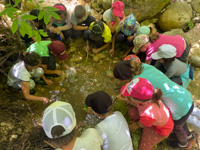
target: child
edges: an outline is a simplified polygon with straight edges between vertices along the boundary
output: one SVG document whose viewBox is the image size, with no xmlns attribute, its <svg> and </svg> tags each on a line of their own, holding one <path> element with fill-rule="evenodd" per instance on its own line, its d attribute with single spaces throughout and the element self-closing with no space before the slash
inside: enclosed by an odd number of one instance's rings
<svg viewBox="0 0 200 150">
<path fill-rule="evenodd" d="M 185 62 L 187 61 L 187 59 L 189 52 L 190 49 L 188 44 L 187 43 L 184 39 L 184 38 L 178 35 L 174 36 L 165 35 L 159 34 L 156 33 L 149 36 L 144 34 L 141 34 L 135 37 L 134 41 L 134 45 L 135 47 L 133 50 L 134 53 L 137 54 L 140 52 L 145 52 L 146 54 L 146 58 L 145 63 L 150 64 L 152 60 L 151 54 L 155 52 L 157 52 L 159 47 L 164 44 L 168 44 L 172 45 L 177 49 L 177 53 L 176 56 L 180 61 Z"/>
<path fill-rule="evenodd" d="M 154 60 L 158 60 L 155 65 L 156 68 L 160 70 L 159 68 L 163 68 L 165 75 L 173 81 L 178 84 L 183 86 L 183 87 L 187 89 L 188 85 L 191 80 L 189 76 L 190 69 L 189 65 L 186 64 L 175 58 L 177 51 L 175 47 L 169 44 L 163 44 L 163 45 L 159 47 L 158 51 L 152 54 L 151 56 Z"/>
<path fill-rule="evenodd" d="M 56 3 L 53 7 L 58 9 L 59 10 L 55 12 L 60 16 L 58 17 L 62 18 L 58 20 L 54 18 L 52 18 L 50 19 L 50 23 L 45 27 L 53 33 L 49 35 L 51 36 L 50 37 L 54 39 L 56 39 L 57 36 L 58 38 L 58 40 L 63 40 L 68 38 L 72 36 L 72 31 L 70 17 L 70 13 L 63 4 L 59 3 L 57 5 Z M 62 39 L 59 39 L 60 38 Z"/>
<path fill-rule="evenodd" d="M 112 56 L 114 53 L 115 46 L 115 42 L 120 43 L 121 43 L 125 42 L 127 46 L 131 47 L 132 46 L 133 46 L 134 33 L 135 33 L 140 26 L 140 25 L 136 20 L 133 15 L 133 14 L 130 15 L 126 18 L 120 21 L 120 22 L 117 26 L 115 30 L 117 31 L 114 34 L 112 41 L 112 48 L 110 50 L 110 55 Z"/>
<path fill-rule="evenodd" d="M 63 73 L 59 70 L 56 70 L 56 61 L 55 56 L 60 60 L 62 61 L 66 59 L 67 57 L 66 48 L 64 44 L 60 41 L 42 41 L 39 43 L 37 42 L 33 44 L 28 47 L 27 52 L 31 52 L 32 51 L 38 53 L 42 58 L 42 68 L 44 69 L 44 73 L 46 74 L 50 74 L 50 75 L 54 74 L 59 76 Z"/>
<path fill-rule="evenodd" d="M 45 109 L 42 121 L 43 124 L 43 128 L 48 138 L 48 141 L 53 145 L 63 150 L 101 150 L 101 146 L 103 142 L 98 133 L 95 129 L 91 128 L 85 130 L 80 137 L 77 137 L 77 129 L 75 113 L 72 107 L 69 103 L 60 101 L 56 101 L 49 106 Z"/>
<path fill-rule="evenodd" d="M 139 150 L 153 150 L 153 147 L 161 141 L 169 136 L 169 135 L 173 129 L 174 125 L 169 109 L 163 104 L 161 100 L 162 98 L 162 91 L 159 89 L 154 89 L 150 82 L 148 80 L 141 78 L 136 78 L 131 81 L 131 82 L 124 85 L 121 89 L 122 100 L 126 101 L 136 107 L 132 108 L 128 111 L 137 112 L 130 116 L 133 121 L 135 121 L 129 127 L 133 130 L 135 126 L 135 125 L 140 127 L 143 128 L 141 140 L 139 147 Z"/>
<path fill-rule="evenodd" d="M 117 111 L 113 112 L 112 109 L 112 100 L 110 96 L 106 93 L 102 91 L 97 91 L 87 96 L 86 101 L 85 100 L 86 105 L 92 108 L 95 116 L 96 115 L 103 121 L 96 125 L 96 128 L 100 136 L 102 137 L 103 141 L 103 147 L 102 145 L 103 150 L 131 150 L 133 149 L 132 145 L 132 141 L 130 135 L 128 125 L 124 117 L 121 113 Z"/>
<path fill-rule="evenodd" d="M 46 84 L 51 85 L 52 83 L 52 81 L 51 80 L 47 80 L 43 74 L 44 74 L 44 70 L 43 72 L 42 68 L 39 68 L 41 63 L 41 58 L 37 53 L 33 52 L 27 52 L 24 57 L 23 54 L 20 55 L 21 59 L 21 61 L 20 61 L 13 66 L 10 70 L 8 74 L 7 84 L 12 87 L 18 89 L 22 89 L 23 94 L 25 98 L 25 99 L 30 100 L 43 101 L 44 103 L 48 103 L 49 101 L 49 99 L 45 97 L 43 97 L 35 96 L 30 94 L 30 90 L 32 90 L 35 86 L 35 82 L 30 78 L 34 78 L 37 82 L 42 76 L 42 78 Z"/>
<path fill-rule="evenodd" d="M 33 30 L 45 29 L 44 28 L 45 24 L 43 19 L 40 20 L 37 18 L 33 20 L 28 20 L 22 19 L 20 18 L 26 15 L 31 15 L 32 15 L 36 17 L 38 17 L 40 10 L 36 9 L 33 9 L 32 11 L 25 13 L 26 14 L 22 16 L 21 15 L 19 19 L 19 23 L 18 27 L 19 25 L 18 31 L 20 31 L 21 21 L 25 21 L 31 28 Z M 37 42 L 36 36 L 35 36 L 31 38 L 28 38 L 30 37 L 26 34 L 21 38 L 26 42 L 24 43 L 28 46 L 33 42 Z"/>
<path fill-rule="evenodd" d="M 109 46 L 111 41 L 112 36 L 111 33 L 110 29 L 109 28 L 106 24 L 101 21 L 94 21 L 96 22 L 92 22 L 89 28 L 89 30 L 85 31 L 84 34 L 84 39 L 87 40 L 87 46 L 86 50 L 89 51 L 89 41 L 96 43 L 94 44 L 99 48 L 94 48 L 93 47 L 92 52 L 96 54 L 97 53 L 103 50 Z"/>
<path fill-rule="evenodd" d="M 129 82 L 133 79 L 139 77 L 147 79 L 153 86 L 155 88 L 160 88 L 163 93 L 162 101 L 170 110 L 172 117 L 174 121 L 174 133 L 175 133 L 178 140 L 178 141 L 174 142 L 172 146 L 174 147 L 185 148 L 191 148 L 191 143 L 195 142 L 196 140 L 195 136 L 190 132 L 187 126 L 186 122 L 191 113 L 192 113 L 194 106 L 192 98 L 191 93 L 184 88 L 171 81 L 171 80 L 161 72 L 154 67 L 150 65 L 143 63 L 138 63 L 134 61 L 126 60 L 127 61 L 118 62 L 115 66 L 115 67 L 113 71 L 115 78 L 122 80 L 125 82 Z"/>
<path fill-rule="evenodd" d="M 71 22 L 73 26 L 73 33 L 75 38 L 80 37 L 82 35 L 83 31 L 88 30 L 90 25 L 94 20 L 95 22 L 95 18 L 94 17 L 90 15 L 90 9 L 89 5 L 84 5 L 86 6 L 80 5 L 76 5 L 74 9 L 71 14 Z"/>
<path fill-rule="evenodd" d="M 144 34 L 149 36 L 153 34 L 157 33 L 157 29 L 156 29 L 154 24 L 150 23 L 152 24 L 147 25 L 149 26 L 145 26 L 145 25 L 140 27 L 136 32 L 134 35 L 135 37 L 141 34 Z"/>
<path fill-rule="evenodd" d="M 123 2 L 119 1 L 115 1 L 112 5 L 112 8 L 111 8 L 107 10 L 103 13 L 103 21 L 106 22 L 106 23 L 110 29 L 112 34 L 115 32 L 115 29 L 119 23 L 121 19 L 123 19 L 125 17 L 124 12 L 124 6 Z"/>
</svg>

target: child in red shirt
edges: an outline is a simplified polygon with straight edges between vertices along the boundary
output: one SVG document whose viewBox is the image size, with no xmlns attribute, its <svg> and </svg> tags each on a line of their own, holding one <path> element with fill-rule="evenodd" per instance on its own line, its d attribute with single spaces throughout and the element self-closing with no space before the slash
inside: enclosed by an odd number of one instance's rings
<svg viewBox="0 0 200 150">
<path fill-rule="evenodd" d="M 129 83 L 123 86 L 121 89 L 122 100 L 123 100 L 132 105 L 135 106 L 129 110 L 129 115 L 134 122 L 130 125 L 130 130 L 133 130 L 138 126 L 143 128 L 142 136 L 141 141 L 139 146 L 139 150 L 152 150 L 154 146 L 165 138 L 167 138 L 173 129 L 174 125 L 169 109 L 163 104 L 161 100 L 162 98 L 162 91 L 159 89 L 154 89 L 150 82 L 147 80 L 143 78 L 136 78 Z"/>
</svg>

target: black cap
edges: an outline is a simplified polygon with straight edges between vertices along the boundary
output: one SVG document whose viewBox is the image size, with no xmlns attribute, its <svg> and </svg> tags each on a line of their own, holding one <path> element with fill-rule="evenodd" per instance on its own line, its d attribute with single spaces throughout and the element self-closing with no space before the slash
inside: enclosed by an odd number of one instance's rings
<svg viewBox="0 0 200 150">
<path fill-rule="evenodd" d="M 112 104 L 112 100 L 111 98 L 106 92 L 102 91 L 98 91 L 96 92 L 95 92 L 91 94 L 86 97 L 85 104 L 93 109 L 96 113 L 100 114 L 104 114 L 108 112 L 110 110 L 108 109 Z"/>
<path fill-rule="evenodd" d="M 98 39 L 102 38 L 102 35 L 104 31 L 104 25 L 102 21 L 95 21 L 92 27 L 92 30 L 90 35 L 88 36 L 93 40 L 97 40 L 98 42 L 97 38 Z"/>
<path fill-rule="evenodd" d="M 130 80 L 132 77 L 131 65 L 130 64 L 131 60 L 124 60 L 126 61 L 122 61 L 117 63 L 116 64 L 113 70 L 114 77 L 118 79 L 125 80 Z"/>
</svg>

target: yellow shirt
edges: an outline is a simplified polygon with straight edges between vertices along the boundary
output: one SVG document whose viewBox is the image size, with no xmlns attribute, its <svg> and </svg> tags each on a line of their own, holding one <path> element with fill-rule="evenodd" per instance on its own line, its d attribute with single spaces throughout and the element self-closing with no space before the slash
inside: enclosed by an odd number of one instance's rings
<svg viewBox="0 0 200 150">
<path fill-rule="evenodd" d="M 112 36 L 110 28 L 104 23 L 103 22 L 104 26 L 104 31 L 102 35 L 103 39 L 104 37 L 104 42 L 106 43 L 111 42 L 112 38 Z M 92 28 L 94 23 L 93 21 L 90 25 L 89 30 L 91 30 L 92 32 Z"/>
</svg>

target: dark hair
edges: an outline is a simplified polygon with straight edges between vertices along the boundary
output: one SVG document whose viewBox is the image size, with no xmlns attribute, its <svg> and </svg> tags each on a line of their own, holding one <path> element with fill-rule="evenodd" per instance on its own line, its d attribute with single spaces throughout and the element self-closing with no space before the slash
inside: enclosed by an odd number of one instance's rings
<svg viewBox="0 0 200 150">
<path fill-rule="evenodd" d="M 41 56 L 35 52 L 28 52 L 26 53 L 20 53 L 19 58 L 20 56 L 20 60 L 23 60 L 25 64 L 25 65 L 29 65 L 33 67 L 34 66 L 38 65 L 42 60 Z"/>
<path fill-rule="evenodd" d="M 30 13 L 30 15 L 34 15 L 32 16 L 38 17 L 40 10 L 36 9 L 33 9 Z M 32 21 L 36 22 L 39 22 L 38 18 L 37 18 Z"/>
<path fill-rule="evenodd" d="M 75 128 L 68 134 L 64 136 L 60 137 L 57 137 L 63 134 L 62 133 L 66 130 L 60 125 L 56 125 L 58 126 L 53 127 L 51 131 L 51 133 L 53 137 L 53 139 L 48 139 L 48 142 L 57 147 L 59 147 L 63 145 L 68 145 L 73 139 L 76 135 L 76 130 Z"/>
<path fill-rule="evenodd" d="M 149 41 L 152 43 L 156 41 L 158 38 L 159 40 L 159 36 L 160 37 L 158 33 L 153 33 L 155 34 L 150 34 L 149 37 Z"/>
<path fill-rule="evenodd" d="M 164 62 L 164 65 L 168 66 L 174 61 L 176 57 L 171 57 L 173 58 L 163 58 Z"/>
<path fill-rule="evenodd" d="M 86 10 L 84 6 L 82 5 L 76 5 L 74 10 L 75 16 L 79 19 L 81 19 L 84 15 L 85 17 L 86 11 Z"/>
<path fill-rule="evenodd" d="M 65 6 L 65 5 L 62 4 L 62 3 L 58 3 L 53 6 L 57 6 L 56 5 L 62 6 L 66 9 L 64 10 L 59 10 L 54 12 L 57 13 L 59 15 L 63 14 L 64 13 L 66 17 L 67 13 L 66 10 L 67 10 Z"/>
</svg>

